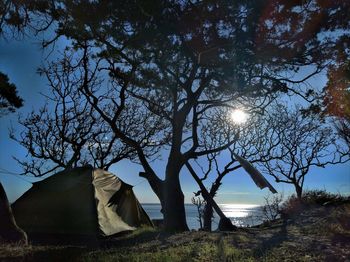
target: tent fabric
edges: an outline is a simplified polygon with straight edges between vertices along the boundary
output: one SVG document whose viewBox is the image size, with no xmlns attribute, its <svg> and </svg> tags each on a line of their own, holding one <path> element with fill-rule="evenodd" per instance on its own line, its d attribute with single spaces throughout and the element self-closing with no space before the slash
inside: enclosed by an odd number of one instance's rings
<svg viewBox="0 0 350 262">
<path fill-rule="evenodd" d="M 100 169 L 94 169 L 91 167 L 81 167 L 58 173 L 39 182 L 34 183 L 31 189 L 24 193 L 12 206 L 14 215 L 19 226 L 30 234 L 36 233 L 57 234 L 108 236 L 124 231 L 133 230 L 142 225 L 152 225 L 151 221 L 136 198 L 132 190 L 132 186 L 127 184 L 111 173 Z"/>
<path fill-rule="evenodd" d="M 251 177 L 255 184 L 261 189 L 265 188 L 265 187 L 269 188 L 269 190 L 274 194 L 278 192 L 276 190 L 267 180 L 251 163 L 245 159 L 234 153 L 233 154 L 233 155 L 235 158 Z"/>
</svg>

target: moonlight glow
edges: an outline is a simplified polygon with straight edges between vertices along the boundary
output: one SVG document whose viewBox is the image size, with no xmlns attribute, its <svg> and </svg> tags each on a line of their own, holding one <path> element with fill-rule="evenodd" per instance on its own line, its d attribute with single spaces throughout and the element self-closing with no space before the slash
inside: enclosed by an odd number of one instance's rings
<svg viewBox="0 0 350 262">
<path fill-rule="evenodd" d="M 236 109 L 231 112 L 231 118 L 234 123 L 238 124 L 242 124 L 246 122 L 248 118 L 248 114 L 244 112 L 244 111 L 240 109 Z"/>
</svg>

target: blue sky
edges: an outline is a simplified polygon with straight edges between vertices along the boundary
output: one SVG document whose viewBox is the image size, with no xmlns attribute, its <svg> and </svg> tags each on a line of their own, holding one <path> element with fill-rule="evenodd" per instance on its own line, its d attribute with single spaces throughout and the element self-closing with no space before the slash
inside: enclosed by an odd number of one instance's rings
<svg viewBox="0 0 350 262">
<path fill-rule="evenodd" d="M 40 45 L 36 40 L 30 39 L 25 39 L 22 41 L 15 41 L 7 42 L 3 40 L 0 41 L 0 71 L 8 75 L 11 81 L 18 87 L 19 95 L 25 99 L 24 107 L 17 112 L 24 115 L 36 108 L 43 104 L 44 100 L 40 93 L 48 90 L 45 80 L 36 73 L 37 69 L 45 59 L 47 55 L 40 50 Z M 27 181 L 37 181 L 38 179 L 22 176 L 13 175 L 22 171 L 12 157 L 13 156 L 20 158 L 26 157 L 26 150 L 8 138 L 8 129 L 11 125 L 19 131 L 17 123 L 17 114 L 11 114 L 0 118 L 0 180 L 3 184 L 11 202 L 13 201 L 29 188 L 32 185 Z M 262 190 L 258 189 L 248 175 L 242 169 L 236 172 L 228 175 L 224 178 L 222 186 L 217 197 L 218 203 L 232 203 L 259 204 L 263 203 L 263 197 L 269 193 L 267 189 Z M 345 194 L 350 194 L 350 162 L 342 165 L 329 166 L 325 168 L 317 168 L 311 169 L 310 174 L 306 176 L 305 189 L 316 189 L 314 188 L 326 189 L 332 192 L 339 192 Z M 153 203 L 158 201 L 145 179 L 138 177 L 138 172 L 142 170 L 140 166 L 131 163 L 127 161 L 123 161 L 109 169 L 126 182 L 135 186 L 134 191 L 142 203 Z M 185 201 L 189 203 L 194 192 L 198 190 L 198 187 L 192 178 L 184 168 L 181 174 L 181 182 L 183 191 L 185 195 Z M 285 196 L 294 192 L 292 186 L 284 184 L 275 184 L 272 179 L 268 178 L 275 188 L 280 192 L 284 192 Z M 157 173 L 164 174 L 164 161 L 158 161 L 152 164 Z M 320 86 L 324 85 L 325 81 L 325 77 L 313 78 L 313 84 Z M 4 169 L 15 174 L 3 174 Z M 51 53 L 50 59 L 54 58 L 56 53 Z M 64 41 L 62 41 L 59 45 L 64 45 Z M 220 160 L 224 162 L 225 158 Z"/>
</svg>

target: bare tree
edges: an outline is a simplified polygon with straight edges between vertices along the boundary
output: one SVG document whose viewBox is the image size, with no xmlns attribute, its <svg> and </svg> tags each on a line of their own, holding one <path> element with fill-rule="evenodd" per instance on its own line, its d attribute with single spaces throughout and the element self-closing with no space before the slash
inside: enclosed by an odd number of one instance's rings
<svg viewBox="0 0 350 262">
<path fill-rule="evenodd" d="M 306 175 L 307 175 L 312 167 L 325 167 L 326 165 L 343 163 L 349 160 L 349 154 L 344 146 L 337 138 L 337 134 L 332 126 L 327 123 L 325 119 L 313 114 L 305 116 L 302 112 L 301 107 L 289 108 L 283 105 L 275 106 L 269 116 L 270 129 L 273 130 L 273 139 L 279 142 L 278 146 L 269 151 L 274 160 L 268 161 L 264 161 L 261 166 L 265 167 L 265 172 L 275 178 L 276 182 L 288 183 L 293 185 L 298 198 L 301 199 Z"/>
<path fill-rule="evenodd" d="M 276 195 L 268 195 L 264 197 L 264 204 L 261 208 L 262 216 L 263 221 L 272 222 L 270 221 L 276 220 L 280 215 L 281 217 L 281 206 L 283 199 L 283 195 L 284 194 L 280 193 Z"/>
<path fill-rule="evenodd" d="M 73 68 L 73 58 L 67 55 L 62 61 L 56 63 L 52 63 L 48 69 L 41 69 L 40 73 L 45 75 L 50 86 L 50 95 L 46 97 L 47 103 L 36 112 L 32 112 L 25 118 L 20 117 L 19 122 L 24 129 L 17 138 L 14 129 L 9 136 L 28 150 L 29 159 L 23 160 L 15 158 L 19 164 L 23 167 L 23 174 L 30 174 L 37 177 L 49 174 L 60 169 L 66 169 L 88 164 L 92 165 L 99 168 L 107 169 L 112 165 L 123 159 L 128 159 L 133 160 L 135 156 L 133 148 L 125 146 L 110 129 L 110 126 L 103 121 L 94 111 L 90 104 L 78 91 L 75 86 L 82 82 L 81 75 Z M 123 113 L 128 114 L 127 119 L 122 128 L 126 132 L 135 132 L 132 122 L 138 121 L 134 117 L 138 114 L 136 105 Z M 90 79 L 90 85 L 99 85 L 98 79 Z"/>
<path fill-rule="evenodd" d="M 203 229 L 203 209 L 206 201 L 199 197 L 192 197 L 191 200 L 192 204 L 196 206 L 197 210 L 198 217 L 198 221 L 200 225 L 200 229 Z"/>
<path fill-rule="evenodd" d="M 270 161 L 274 157 L 269 153 L 279 145 L 279 141 L 273 139 L 272 130 L 268 128 L 266 120 L 262 114 L 253 111 L 257 109 L 253 107 L 251 102 L 249 118 L 245 124 L 238 124 L 231 121 L 230 124 L 235 129 L 238 134 L 238 138 L 228 149 L 221 152 L 206 155 L 207 161 L 207 165 L 205 169 L 202 164 L 197 163 L 201 170 L 197 173 L 202 173 L 200 180 L 204 183 L 210 177 L 214 177 L 214 180 L 208 190 L 211 197 L 214 198 L 218 192 L 224 178 L 228 175 L 234 175 L 236 170 L 242 168 L 242 164 L 237 160 L 238 156 L 245 159 L 249 160 L 250 163 L 255 165 L 266 161 Z M 204 223 L 204 230 L 211 231 L 213 212 L 213 208 L 210 202 L 206 202 L 204 209 L 203 219 Z M 217 137 L 218 133 L 222 132 L 222 128 L 217 129 L 213 129 L 211 133 L 207 133 L 209 138 L 213 137 L 213 139 Z M 266 183 L 257 181 L 257 186 L 261 188 L 268 187 L 271 191 L 275 193 L 275 189 Z M 249 106 L 245 104 L 244 108 L 249 112 Z M 197 195 L 202 194 L 201 190 L 200 190 L 194 194 Z M 230 159 L 226 162 L 222 163 L 222 159 L 226 159 Z M 229 115 L 227 112 L 225 115 Z"/>
</svg>

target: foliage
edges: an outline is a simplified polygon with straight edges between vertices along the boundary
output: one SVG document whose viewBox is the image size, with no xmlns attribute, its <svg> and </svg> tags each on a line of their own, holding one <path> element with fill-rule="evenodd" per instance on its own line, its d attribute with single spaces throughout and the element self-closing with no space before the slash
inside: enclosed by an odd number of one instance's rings
<svg viewBox="0 0 350 262">
<path fill-rule="evenodd" d="M 294 215 L 298 214 L 307 208 L 314 206 L 321 206 L 327 204 L 335 204 L 340 203 L 345 201 L 349 201 L 349 197 L 338 194 L 331 193 L 324 190 L 307 190 L 303 195 L 300 200 L 296 195 L 292 195 L 281 205 L 280 210 L 280 214 L 290 215 Z"/>
<path fill-rule="evenodd" d="M 23 100 L 22 98 L 18 96 L 16 86 L 13 84 L 9 82 L 9 80 L 8 76 L 0 72 L 0 116 L 5 114 L 8 112 L 13 112 L 17 109 L 23 106 Z"/>
<path fill-rule="evenodd" d="M 335 116 L 335 125 L 341 137 L 344 141 L 350 147 L 350 61 L 350 55 L 344 64 L 340 62 L 337 66 L 332 66 L 328 74 L 328 81 L 326 86 L 324 90 L 324 98 L 323 102 L 325 106 L 325 113 L 330 115 Z M 346 47 L 349 53 L 350 48 Z"/>
</svg>

